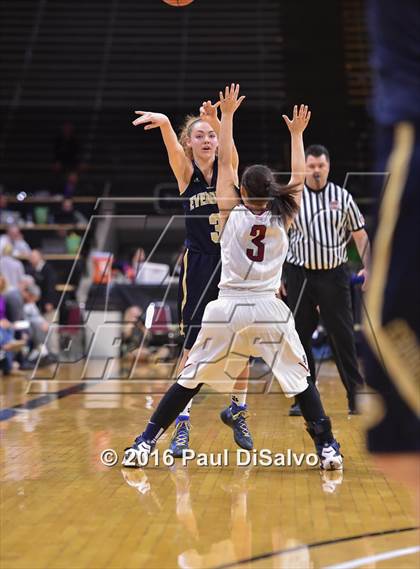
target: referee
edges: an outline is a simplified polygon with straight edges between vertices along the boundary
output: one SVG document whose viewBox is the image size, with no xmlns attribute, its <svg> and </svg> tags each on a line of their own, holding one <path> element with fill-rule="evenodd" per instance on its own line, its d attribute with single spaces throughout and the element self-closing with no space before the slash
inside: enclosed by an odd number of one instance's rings
<svg viewBox="0 0 420 569">
<path fill-rule="evenodd" d="M 328 180 L 330 162 L 329 151 L 322 145 L 311 145 L 306 150 L 306 178 L 300 210 L 289 232 L 289 247 L 285 267 L 285 277 L 288 304 L 295 316 L 296 329 L 307 355 L 312 381 L 316 380 L 315 365 L 311 348 L 311 340 L 320 316 L 327 331 L 338 370 L 347 394 L 349 414 L 357 413 L 355 399 L 357 387 L 363 384 L 357 361 L 353 327 L 353 318 L 350 289 L 350 276 L 347 264 L 347 243 L 352 236 L 365 267 L 369 266 L 369 241 L 364 226 L 364 219 L 349 192 Z M 296 402 L 289 411 L 289 415 L 302 415 Z M 366 268 L 358 273 L 365 278 L 364 287 L 367 279 Z"/>
</svg>

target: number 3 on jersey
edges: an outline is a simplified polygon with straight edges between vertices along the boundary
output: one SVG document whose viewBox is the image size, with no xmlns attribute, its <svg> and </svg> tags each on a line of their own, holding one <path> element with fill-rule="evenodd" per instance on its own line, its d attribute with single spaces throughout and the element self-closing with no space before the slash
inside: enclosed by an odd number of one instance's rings
<svg viewBox="0 0 420 569">
<path fill-rule="evenodd" d="M 219 213 L 214 213 L 209 216 L 209 224 L 213 226 L 214 226 L 214 230 L 210 234 L 211 240 L 215 243 L 219 243 L 220 237 L 220 217 Z"/>
<path fill-rule="evenodd" d="M 265 248 L 265 244 L 263 243 L 266 233 L 266 229 L 267 229 L 265 225 L 255 225 L 251 227 L 250 237 L 252 237 L 251 242 L 255 247 L 255 249 L 248 248 L 246 251 L 247 257 L 252 261 L 258 262 L 262 262 L 264 258 Z"/>
</svg>

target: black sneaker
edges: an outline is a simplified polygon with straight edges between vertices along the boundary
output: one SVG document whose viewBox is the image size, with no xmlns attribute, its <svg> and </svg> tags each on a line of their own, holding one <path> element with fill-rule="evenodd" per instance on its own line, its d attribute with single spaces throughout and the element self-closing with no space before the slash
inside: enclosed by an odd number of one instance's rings
<svg viewBox="0 0 420 569">
<path fill-rule="evenodd" d="M 300 407 L 299 403 L 295 403 L 290 407 L 288 415 L 291 416 L 302 416 L 301 408 Z"/>
</svg>

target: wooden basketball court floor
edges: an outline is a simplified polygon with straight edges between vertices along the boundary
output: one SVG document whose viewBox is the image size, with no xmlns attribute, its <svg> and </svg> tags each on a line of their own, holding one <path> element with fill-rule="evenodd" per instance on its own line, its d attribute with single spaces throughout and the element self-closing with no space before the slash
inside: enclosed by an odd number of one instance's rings
<svg viewBox="0 0 420 569">
<path fill-rule="evenodd" d="M 418 568 L 418 535 L 409 492 L 374 469 L 364 447 L 363 416 L 347 416 L 344 391 L 332 363 L 321 366 L 320 390 L 345 457 L 344 472 L 321 473 L 317 466 L 236 466 L 236 447 L 230 430 L 219 421 L 219 412 L 228 403 L 228 396 L 209 394 L 198 396 L 192 410 L 191 447 L 201 453 L 229 451 L 230 464 L 221 467 L 201 466 L 195 464 L 125 469 L 120 466 L 122 450 L 144 426 L 160 397 L 152 392 L 163 391 L 165 382 L 156 380 L 158 366 L 141 367 L 137 375 L 145 384 L 130 380 L 80 381 L 80 369 L 75 365 L 60 370 L 57 381 L 39 373 L 30 384 L 25 376 L 0 377 L 2 404 L 0 427 L 2 436 L 1 533 L 1 569 L 156 568 L 202 569 L 207 568 L 273 568 L 294 569 L 317 568 Z M 303 427 L 303 418 L 287 416 L 289 402 L 275 388 L 274 393 L 249 395 L 250 423 L 256 449 L 268 448 L 275 452 L 313 453 L 312 442 Z M 119 453 L 119 463 L 111 468 L 99 461 L 102 450 L 112 448 Z M 159 442 L 160 450 L 166 449 L 171 430 Z"/>
</svg>

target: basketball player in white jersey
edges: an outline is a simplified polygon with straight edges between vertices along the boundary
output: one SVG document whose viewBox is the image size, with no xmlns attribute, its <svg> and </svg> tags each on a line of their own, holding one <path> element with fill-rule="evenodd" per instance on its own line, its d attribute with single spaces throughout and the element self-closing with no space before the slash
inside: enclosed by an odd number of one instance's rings
<svg viewBox="0 0 420 569">
<path fill-rule="evenodd" d="M 186 231 L 185 248 L 179 279 L 178 312 L 181 334 L 184 338 L 182 355 L 178 364 L 178 370 L 182 370 L 198 335 L 206 305 L 218 297 L 221 268 L 221 257 L 218 226 L 219 216 L 215 193 L 218 167 L 217 153 L 220 124 L 217 114 L 219 102 L 214 105 L 209 101 L 204 101 L 199 116 L 187 116 L 178 139 L 167 116 L 160 113 L 140 111 L 135 112 L 141 116 L 132 122 L 136 126 L 144 125 L 145 130 L 160 128 L 162 136 L 168 155 L 170 165 L 177 180 L 184 210 Z M 252 437 L 247 424 L 247 413 L 246 396 L 249 371 L 247 366 L 232 388 L 231 404 L 221 412 L 221 419 L 232 428 L 236 443 L 243 448 L 250 450 L 253 446 Z M 183 451 L 189 448 L 189 443 L 191 424 L 190 414 L 192 399 L 176 419 L 175 429 L 172 435 L 169 447 L 174 457 L 182 457 Z M 239 159 L 235 147 L 233 147 L 232 158 L 232 166 L 237 175 Z"/>
<path fill-rule="evenodd" d="M 302 134 L 310 119 L 308 107 L 301 105 L 299 111 L 295 105 L 292 119 L 284 118 L 291 134 L 292 158 L 292 176 L 288 186 L 282 187 L 277 184 L 270 169 L 262 165 L 249 166 L 244 172 L 240 188 L 241 201 L 235 190 L 235 176 L 231 161 L 233 138 L 233 115 L 245 97 L 239 97 L 239 85 L 232 85 L 219 95 L 222 114 L 219 145 L 219 170 L 216 192 L 222 227 L 221 242 L 222 268 L 219 298 L 207 305 L 203 318 L 202 327 L 177 382 L 165 394 L 145 430 L 126 451 L 122 465 L 131 465 L 132 448 L 142 454 L 150 453 L 158 439 L 173 421 L 185 404 L 205 383 L 220 391 L 230 389 L 234 380 L 247 364 L 249 356 L 262 357 L 269 364 L 286 397 L 297 397 L 305 419 L 307 430 L 315 443 L 321 468 L 331 470 L 343 468 L 339 443 L 333 438 L 330 419 L 326 416 L 316 387 L 307 380 L 309 372 L 305 353 L 295 329 L 293 317 L 286 305 L 274 296 L 280 285 L 281 273 L 288 246 L 287 230 L 298 210 L 305 177 L 305 160 Z"/>
</svg>

